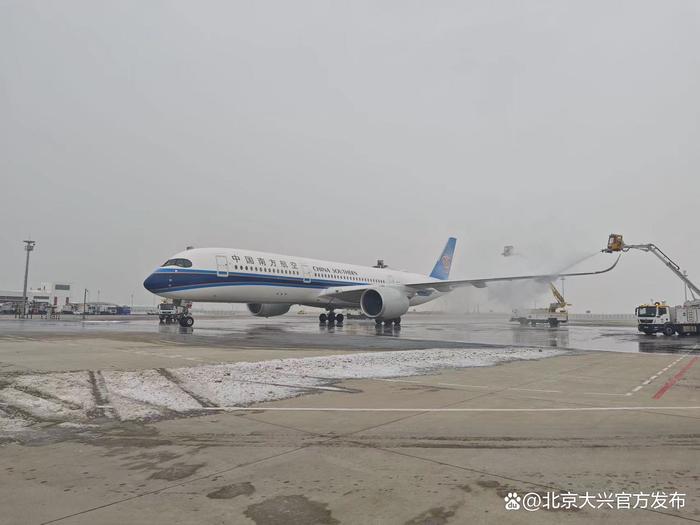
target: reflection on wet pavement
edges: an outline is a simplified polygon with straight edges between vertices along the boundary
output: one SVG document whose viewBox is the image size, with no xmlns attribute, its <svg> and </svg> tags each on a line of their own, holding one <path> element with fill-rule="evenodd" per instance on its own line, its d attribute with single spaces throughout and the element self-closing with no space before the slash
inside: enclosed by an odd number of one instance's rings
<svg viewBox="0 0 700 525">
<path fill-rule="evenodd" d="M 469 315 L 407 314 L 400 327 L 376 326 L 372 320 L 347 319 L 343 325 L 320 325 L 314 315 L 291 315 L 266 319 L 253 318 L 244 313 L 225 317 L 198 317 L 194 328 L 183 328 L 176 325 L 160 325 L 156 319 L 112 320 L 71 320 L 57 321 L 37 320 L 17 321 L 12 319 L 0 320 L 0 338 L 35 334 L 39 336 L 80 334 L 86 336 L 95 333 L 125 334 L 137 332 L 156 335 L 163 340 L 180 344 L 230 346 L 241 344 L 252 346 L 312 347 L 366 349 L 403 349 L 437 347 L 457 347 L 461 344 L 561 348 L 586 350 L 629 352 L 700 353 L 700 337 L 681 337 L 647 336 L 639 333 L 634 326 L 601 326 L 579 325 L 561 326 L 557 328 L 522 326 L 508 322 L 507 316 L 491 315 Z"/>
</svg>

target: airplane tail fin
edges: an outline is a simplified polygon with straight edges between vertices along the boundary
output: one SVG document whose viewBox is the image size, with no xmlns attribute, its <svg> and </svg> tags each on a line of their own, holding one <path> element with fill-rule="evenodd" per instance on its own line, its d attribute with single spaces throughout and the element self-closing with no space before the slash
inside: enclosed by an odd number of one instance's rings
<svg viewBox="0 0 700 525">
<path fill-rule="evenodd" d="M 442 280 L 448 280 L 456 243 L 456 238 L 450 236 L 441 255 L 437 261 L 430 275 L 430 277 Z"/>
</svg>

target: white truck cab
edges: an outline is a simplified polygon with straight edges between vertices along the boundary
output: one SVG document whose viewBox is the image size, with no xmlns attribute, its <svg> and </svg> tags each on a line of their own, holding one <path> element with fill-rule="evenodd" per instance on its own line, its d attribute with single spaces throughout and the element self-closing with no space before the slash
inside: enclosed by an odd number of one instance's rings
<svg viewBox="0 0 700 525">
<path fill-rule="evenodd" d="M 671 324 L 671 320 L 669 312 L 670 308 L 666 303 L 656 302 L 653 304 L 642 304 L 635 309 L 635 315 L 637 319 L 638 326 L 638 330 L 648 335 L 660 332 L 666 335 L 672 335 L 676 332 Z"/>
</svg>

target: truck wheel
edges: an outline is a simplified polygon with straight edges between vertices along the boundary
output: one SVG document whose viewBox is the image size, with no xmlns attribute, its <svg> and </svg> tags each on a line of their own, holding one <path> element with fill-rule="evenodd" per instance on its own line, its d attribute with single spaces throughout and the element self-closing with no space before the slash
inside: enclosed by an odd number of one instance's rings
<svg viewBox="0 0 700 525">
<path fill-rule="evenodd" d="M 552 328 L 557 328 L 559 325 L 559 321 L 555 319 L 553 319 L 549 321 L 549 326 Z"/>
<path fill-rule="evenodd" d="M 663 329 L 663 334 L 666 336 L 670 336 L 674 335 L 675 331 L 675 330 L 672 325 L 665 325 Z"/>
<path fill-rule="evenodd" d="M 520 319 L 519 322 L 520 325 L 523 326 L 527 326 L 528 322 L 528 321 L 524 319 Z"/>
</svg>

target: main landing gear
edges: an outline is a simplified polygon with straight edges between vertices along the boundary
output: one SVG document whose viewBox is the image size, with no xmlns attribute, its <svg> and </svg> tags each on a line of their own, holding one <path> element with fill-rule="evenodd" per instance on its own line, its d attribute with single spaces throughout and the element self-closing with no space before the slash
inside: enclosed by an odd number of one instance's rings
<svg viewBox="0 0 700 525">
<path fill-rule="evenodd" d="M 378 330 L 383 324 L 385 330 L 389 330 L 393 328 L 395 330 L 400 330 L 401 319 L 400 317 L 393 319 L 383 319 L 385 320 L 375 319 L 376 328 L 377 326 Z"/>
<path fill-rule="evenodd" d="M 383 320 L 379 319 L 375 319 L 375 324 L 377 325 L 381 325 L 382 323 L 386 326 L 394 325 L 399 326 L 401 323 L 401 317 L 394 319 L 385 319 Z"/>
<path fill-rule="evenodd" d="M 340 314 L 336 314 L 332 309 L 327 314 L 322 312 L 319 316 L 319 320 L 320 324 L 328 324 L 332 325 L 333 324 L 342 325 L 344 321 L 344 315 L 339 313 Z"/>
</svg>

